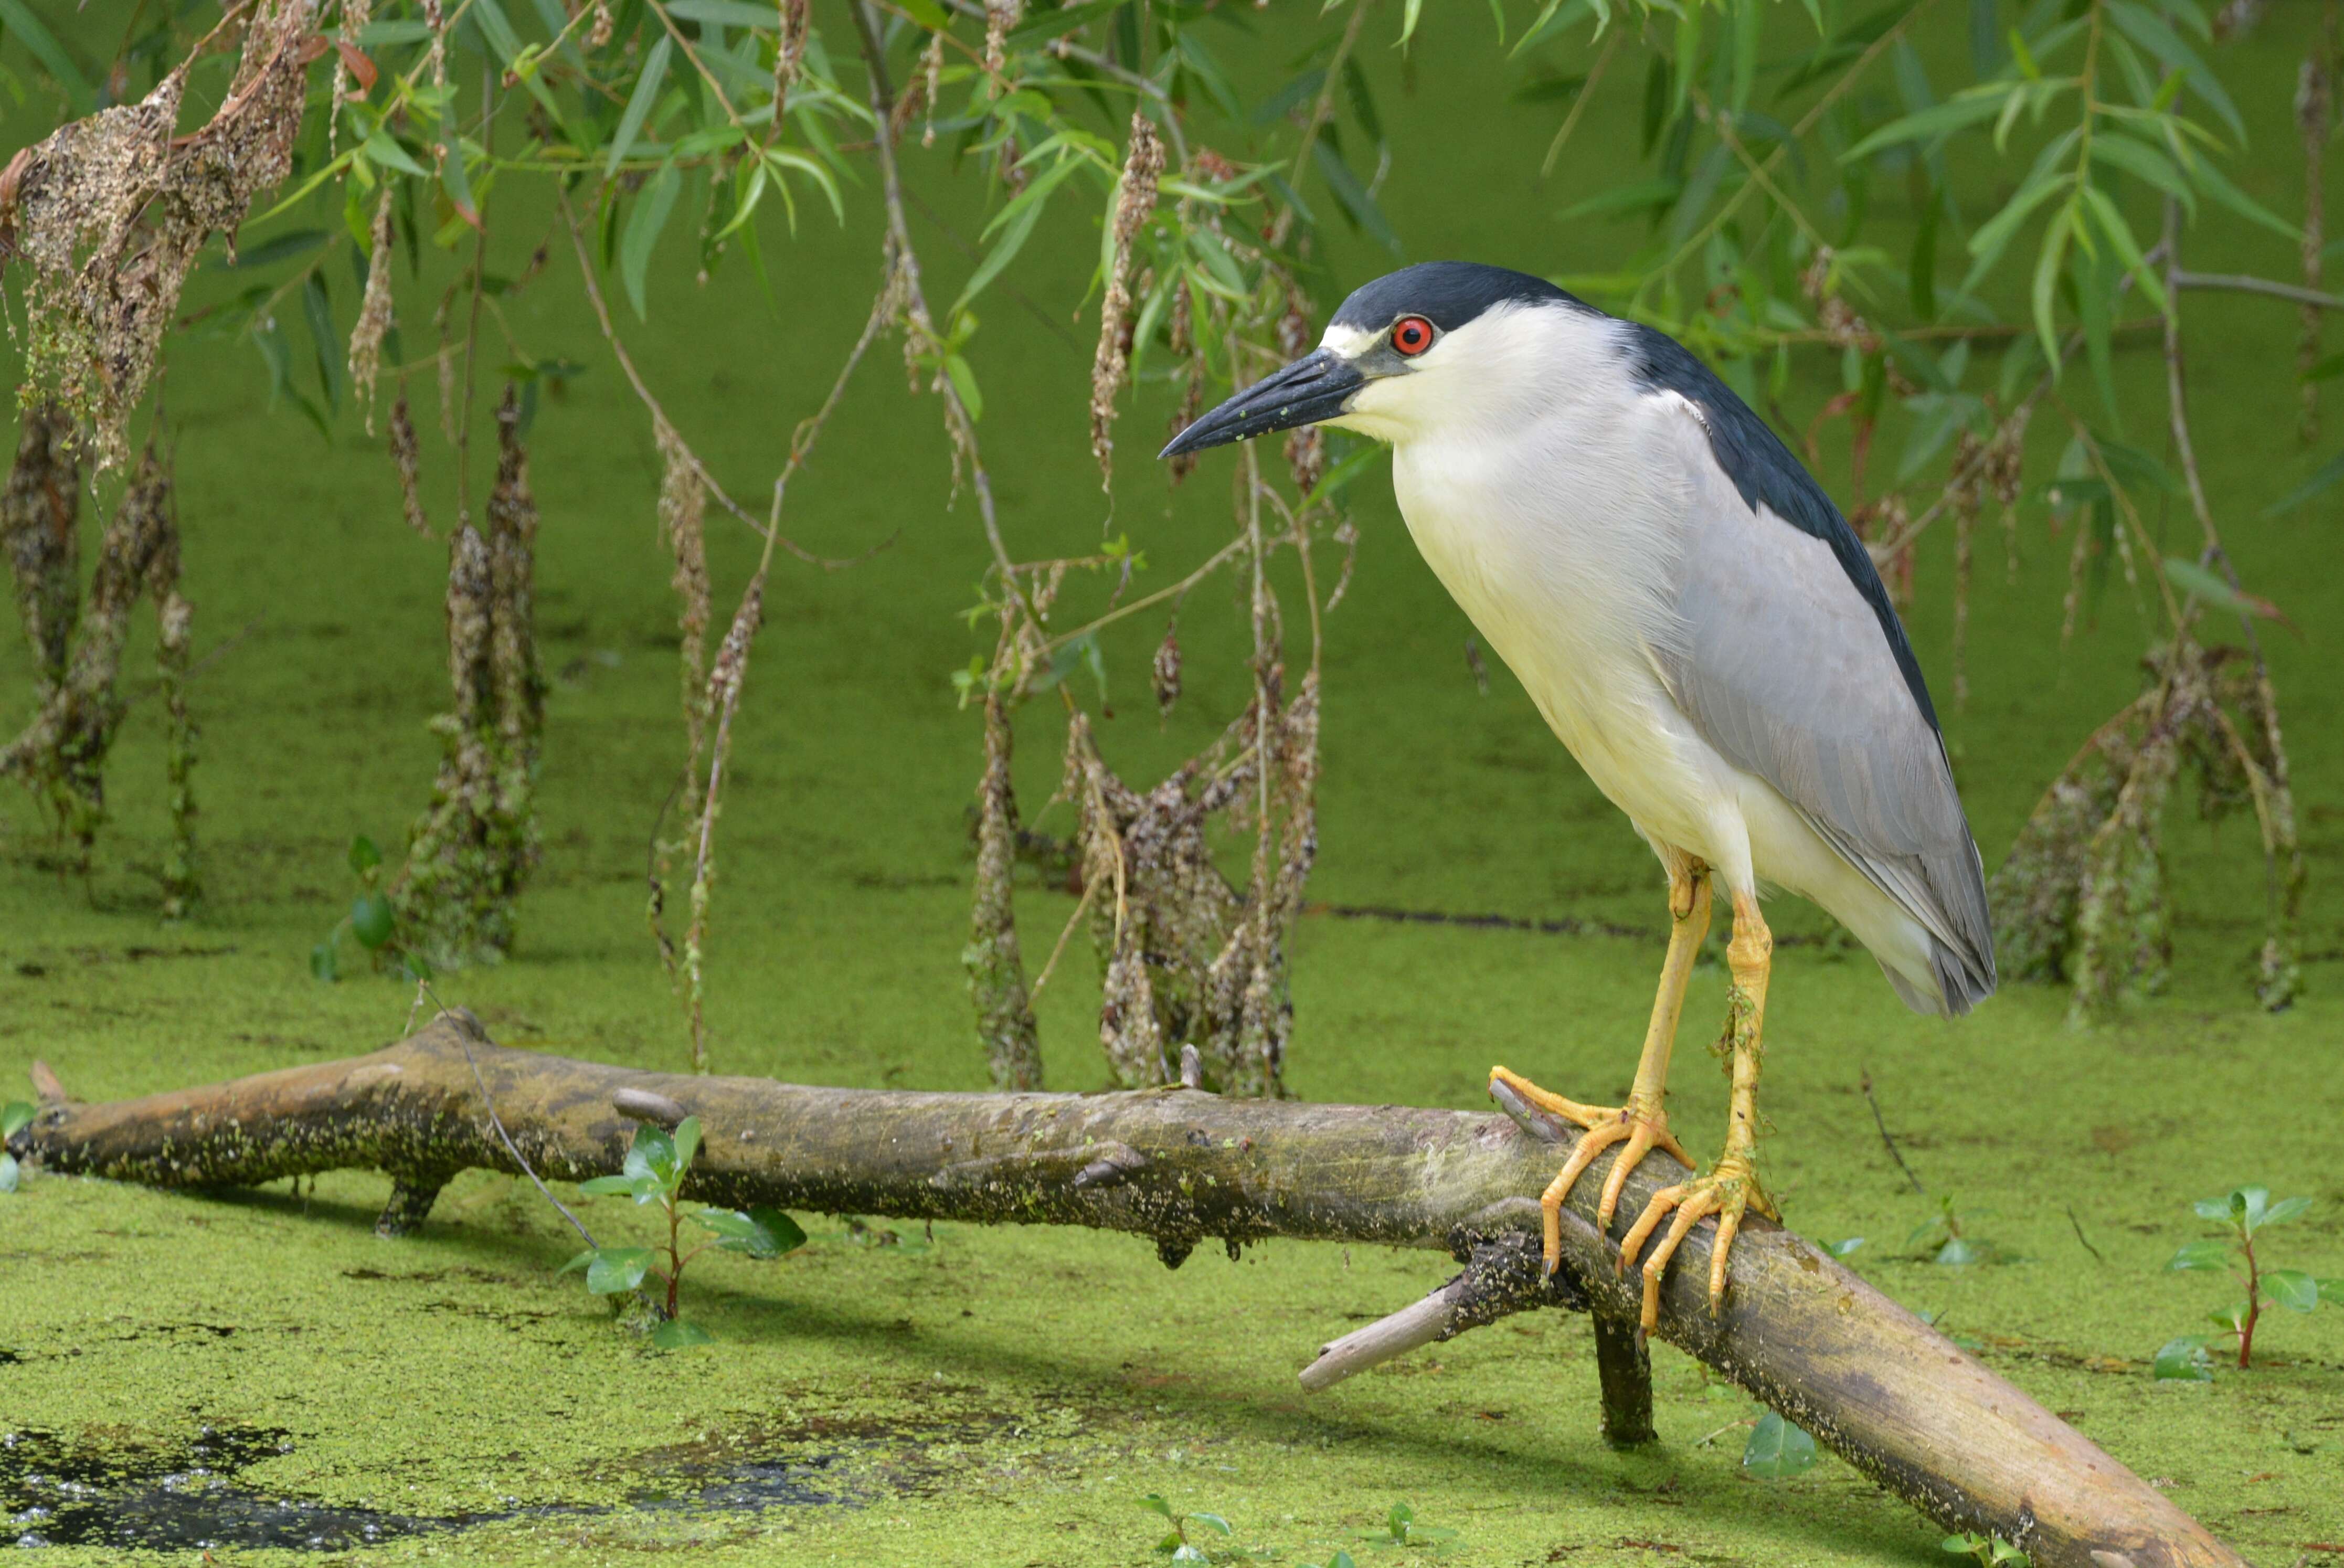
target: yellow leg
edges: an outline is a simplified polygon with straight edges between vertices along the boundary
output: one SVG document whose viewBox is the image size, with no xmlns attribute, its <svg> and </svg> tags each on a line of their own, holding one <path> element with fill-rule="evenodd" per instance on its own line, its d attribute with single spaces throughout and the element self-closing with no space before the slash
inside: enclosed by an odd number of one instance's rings
<svg viewBox="0 0 2344 1568">
<path fill-rule="evenodd" d="M 1502 1081 L 1523 1098 L 1588 1130 L 1542 1198 L 1545 1269 L 1551 1275 L 1560 1263 L 1561 1209 L 1577 1179 L 1604 1149 L 1624 1144 L 1605 1184 L 1599 1209 L 1598 1226 L 1609 1224 L 1630 1171 L 1656 1146 L 1691 1165 L 1692 1161 L 1669 1129 L 1664 1106 L 1667 1075 L 1687 984 L 1710 922 L 1712 895 L 1705 866 L 1687 860 L 1671 870 L 1671 940 L 1637 1073 L 1626 1106 L 1614 1108 L 1581 1104 L 1541 1088 L 1500 1066 L 1492 1069 L 1492 1082 Z"/>
<path fill-rule="evenodd" d="M 1727 1027 L 1732 1081 L 1729 1125 L 1723 1152 L 1709 1174 L 1656 1193 L 1622 1243 L 1622 1267 L 1632 1261 L 1662 1219 L 1674 1215 L 1669 1229 L 1643 1264 L 1642 1325 L 1647 1331 L 1656 1329 L 1660 1287 L 1670 1260 L 1701 1218 L 1714 1214 L 1719 1221 L 1711 1256 L 1709 1298 L 1714 1312 L 1726 1289 L 1727 1257 L 1744 1212 L 1753 1205 L 1764 1215 L 1773 1213 L 1756 1179 L 1756 1089 L 1762 1065 L 1763 1014 L 1771 969 L 1772 937 L 1753 897 L 1734 895 L 1734 934 L 1727 951 L 1733 982 Z"/>
</svg>

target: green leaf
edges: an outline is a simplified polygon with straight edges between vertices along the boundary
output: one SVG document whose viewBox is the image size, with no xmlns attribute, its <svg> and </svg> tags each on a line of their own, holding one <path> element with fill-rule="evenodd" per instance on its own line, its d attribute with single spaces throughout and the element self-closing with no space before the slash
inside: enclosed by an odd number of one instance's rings
<svg viewBox="0 0 2344 1568">
<path fill-rule="evenodd" d="M 311 336 L 319 383 L 328 410 L 337 416 L 340 410 L 344 379 L 347 374 L 343 360 L 343 346 L 333 319 L 330 299 L 323 278 L 313 270 L 305 280 L 302 292 L 305 322 Z"/>
<path fill-rule="evenodd" d="M 639 196 L 627 222 L 621 243 L 621 268 L 623 286 L 639 319 L 647 319 L 646 288 L 649 265 L 658 240 L 673 208 L 682 183 L 681 172 L 672 163 L 662 167 Z"/>
<path fill-rule="evenodd" d="M 949 380 L 967 410 L 971 420 L 981 420 L 984 407 L 983 397 L 972 366 L 962 354 L 953 353 L 945 358 L 945 369 Z"/>
<path fill-rule="evenodd" d="M 378 165 L 419 177 L 428 177 L 429 170 L 407 152 L 404 147 L 384 129 L 377 128 L 362 145 L 366 157 Z"/>
<path fill-rule="evenodd" d="M 2170 69 L 2182 73 L 2193 92 L 2225 120 L 2241 146 L 2248 140 L 2244 123 L 2236 106 L 2214 72 L 2156 15 L 2132 0 L 2110 0 L 2106 11 L 2127 37 Z"/>
<path fill-rule="evenodd" d="M 2206 1351 L 2207 1336 L 2183 1336 L 2167 1341 L 2157 1353 L 2153 1365 L 2153 1378 L 2159 1381 L 2209 1381 L 2213 1379 L 2210 1360 Z"/>
<path fill-rule="evenodd" d="M 697 1116 L 686 1116 L 678 1125 L 672 1136 L 676 1173 L 679 1178 L 690 1168 L 702 1141 L 702 1126 Z"/>
<path fill-rule="evenodd" d="M 1138 1501 L 1138 1505 L 1145 1509 L 1157 1513 L 1168 1520 L 1177 1521 L 1177 1514 L 1166 1499 L 1159 1494 L 1149 1493 Z"/>
<path fill-rule="evenodd" d="M 2260 1222 L 2265 1227 L 2292 1220 L 2307 1211 L 2310 1204 L 2309 1198 L 2299 1196 L 2282 1200 L 2270 1206 Z"/>
<path fill-rule="evenodd" d="M 2197 1270 L 2226 1270 L 2229 1267 L 2231 1249 L 2229 1243 L 2218 1240 L 2200 1240 L 2188 1243 L 2180 1248 L 2166 1267 L 2168 1271 L 2184 1271 Z"/>
<path fill-rule="evenodd" d="M 933 0 L 894 0 L 896 6 L 917 24 L 932 32 L 944 32 L 949 28 L 950 21 L 944 10 Z"/>
<path fill-rule="evenodd" d="M 10 1194 L 19 1190 L 19 1165 L 14 1156 L 0 1150 L 0 1194 Z"/>
<path fill-rule="evenodd" d="M 672 1185 L 678 1173 L 674 1141 L 665 1129 L 652 1124 L 640 1124 L 636 1128 L 624 1162 L 623 1171 L 631 1177 L 649 1176 L 666 1185 Z"/>
<path fill-rule="evenodd" d="M 701 23 L 770 31 L 777 29 L 779 22 L 778 7 L 772 5 L 753 5 L 739 0 L 672 0 L 666 7 L 671 15 Z"/>
<path fill-rule="evenodd" d="M 91 85 L 52 33 L 21 0 L 0 0 L 0 21 L 20 39 L 63 90 L 76 117 L 88 116 L 96 107 L 96 96 Z"/>
<path fill-rule="evenodd" d="M 349 864 L 353 875 L 362 877 L 378 869 L 382 864 L 382 856 L 378 847 L 369 837 L 361 835 L 354 837 L 349 849 Z"/>
<path fill-rule="evenodd" d="M 2291 510 L 2344 480 L 2344 452 L 2340 452 L 2324 464 L 2311 476 L 2263 511 L 2262 516 L 2268 518 Z"/>
<path fill-rule="evenodd" d="M 1769 1410 L 1758 1421 L 1745 1445 L 1742 1462 L 1743 1469 L 1766 1480 L 1791 1479 L 1814 1468 L 1818 1462 L 1818 1451 L 1814 1438 L 1801 1428 L 1784 1420 L 1779 1413 Z"/>
<path fill-rule="evenodd" d="M 2033 319 L 2043 350 L 2055 366 L 2059 361 L 2056 314 L 2056 289 L 2073 233 L 2069 221 L 2056 218 L 2046 228 L 2038 256 L 2031 292 Z"/>
<path fill-rule="evenodd" d="M 1675 205 L 1683 189 L 1683 180 L 1663 177 L 1620 185 L 1565 208 L 1558 217 L 1566 223 L 1588 217 L 1609 216 L 1650 211 Z"/>
<path fill-rule="evenodd" d="M 2301 1270 L 2277 1269 L 2263 1271 L 2258 1278 L 2260 1286 L 2277 1304 L 2297 1312 L 2310 1312 L 2319 1304 L 2319 1282 L 2312 1276 Z"/>
<path fill-rule="evenodd" d="M 1922 139 L 1939 140 L 1966 126 L 1992 118 L 2001 108 L 2007 88 L 1998 86 L 1957 97 L 1904 116 L 1880 128 L 1842 155 L 1842 163 L 1859 162 L 1887 147 Z"/>
<path fill-rule="evenodd" d="M 2174 587 L 2191 598 L 2201 600 L 2217 608 L 2231 611 L 2243 618 L 2251 617 L 2289 623 L 2284 612 L 2271 601 L 2234 589 L 2228 582 L 2196 562 L 2183 558 L 2167 558 L 2162 564 L 2165 575 Z M 2265 1221 L 2259 1205 L 2247 1215 L 2249 1233 Z M 2267 1189 L 2255 1189 L 2258 1192 L 2267 1199 Z"/>
<path fill-rule="evenodd" d="M 1091 23 L 1109 16 L 1127 4 L 1129 0 L 1090 0 L 1086 4 L 1066 5 L 1062 7 L 1036 6 L 1019 25 L 1005 35 L 1005 45 L 1014 51 L 1043 38 L 1053 38 Z"/>
<path fill-rule="evenodd" d="M 309 969 L 314 978 L 326 983 L 335 983 L 338 978 L 337 944 L 334 937 L 330 936 L 312 946 L 309 956 Z"/>
<path fill-rule="evenodd" d="M 2210 1220 L 2226 1222 L 2231 1219 L 2232 1211 L 2229 1196 L 2225 1196 L 2198 1200 L 2193 1204 L 2193 1211 L 2200 1218 Z"/>
<path fill-rule="evenodd" d="M 1019 211 L 970 278 L 954 306 L 954 314 L 979 295 L 1019 253 L 1036 227 L 1043 209 L 1043 202 L 1038 200 L 1028 203 Z M 1020 195 L 1019 201 L 1033 193 L 1030 186 L 1028 191 Z M 1069 168 L 1075 161 L 1070 159 L 1059 167 Z M 1044 182 L 1036 180 L 1035 187 Z"/>
<path fill-rule="evenodd" d="M 594 1178 L 580 1184 L 580 1191 L 591 1196 L 630 1196 L 640 1205 L 650 1202 L 660 1195 L 664 1189 L 659 1178 L 648 1170 L 634 1175 L 621 1174 Z"/>
<path fill-rule="evenodd" d="M 1354 223 L 1378 244 L 1397 256 L 1402 251 L 1401 244 L 1372 196 L 1323 136 L 1313 147 L 1313 162 L 1345 211 Z"/>
<path fill-rule="evenodd" d="M 37 1113 L 36 1107 L 25 1101 L 12 1101 L 0 1109 L 0 1140 L 11 1138 L 33 1122 Z"/>
<path fill-rule="evenodd" d="M 1202 1524 L 1224 1536 L 1233 1535 L 1233 1528 L 1227 1520 L 1218 1515 L 1208 1512 L 1193 1512 L 1186 1516 L 1187 1521 Z"/>
<path fill-rule="evenodd" d="M 1224 69 L 1206 46 L 1196 29 L 1185 28 L 1177 35 L 1176 46 L 1185 67 L 1231 121 L 1242 123 L 1245 117 L 1244 111 Z"/>
<path fill-rule="evenodd" d="M 1866 1239 L 1861 1236 L 1856 1236 L 1832 1242 L 1824 1243 L 1824 1249 L 1834 1258 L 1845 1258 L 1864 1246 Z"/>
<path fill-rule="evenodd" d="M 429 24 L 419 20 L 371 20 L 360 32 L 357 41 L 361 48 L 423 43 L 433 35 Z"/>
<path fill-rule="evenodd" d="M 1303 501 L 1304 510 L 1341 491 L 1368 470 L 1388 450 L 1379 442 L 1367 442 L 1328 470 Z"/>
<path fill-rule="evenodd" d="M 394 921 L 392 907 L 388 898 L 379 891 L 369 890 L 355 898 L 350 908 L 349 920 L 352 933 L 363 946 L 371 951 L 379 950 L 389 941 L 393 932 Z"/>
<path fill-rule="evenodd" d="M 1947 1239 L 1938 1250 L 1932 1260 L 1936 1266 L 1959 1267 L 1975 1264 L 1984 1259 L 1984 1249 L 1964 1238 L 1955 1237 Z"/>
<path fill-rule="evenodd" d="M 658 1326 L 650 1336 L 650 1342 L 655 1348 L 664 1351 L 672 1351 L 712 1342 L 713 1336 L 695 1323 L 678 1319 L 672 1319 Z"/>
<path fill-rule="evenodd" d="M 2194 177 L 2200 190 L 2207 196 L 2238 214 L 2293 240 L 2300 241 L 2301 229 L 2260 205 L 2233 184 L 2210 157 L 2200 157 L 2197 161 Z"/>
<path fill-rule="evenodd" d="M 596 1295 L 618 1294 L 636 1289 L 646 1276 L 654 1257 L 652 1249 L 642 1248 L 608 1249 L 595 1250 L 587 1268 L 586 1283 L 590 1292 Z"/>
<path fill-rule="evenodd" d="M 637 84 L 613 137 L 606 164 L 606 177 L 613 176 L 635 142 L 651 110 L 655 105 L 666 75 L 672 48 L 672 36 L 662 32 L 649 51 Z"/>
</svg>

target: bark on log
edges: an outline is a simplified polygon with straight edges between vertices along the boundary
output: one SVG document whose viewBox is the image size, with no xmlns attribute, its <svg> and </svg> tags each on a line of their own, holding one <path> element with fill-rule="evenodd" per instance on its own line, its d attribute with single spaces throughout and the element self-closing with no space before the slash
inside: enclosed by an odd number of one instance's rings
<svg viewBox="0 0 2344 1568">
<path fill-rule="evenodd" d="M 1557 1168 L 1556 1128 L 1528 1136 L 1504 1115 L 1239 1099 L 1177 1087 L 1095 1095 L 884 1092 L 790 1086 L 768 1080 L 646 1073 L 494 1047 L 470 1015 L 450 1012 L 417 1035 L 370 1055 L 112 1105 L 47 1103 L 10 1148 L 46 1168 L 171 1187 L 237 1186 L 332 1168 L 377 1168 L 394 1174 L 398 1220 L 418 1218 L 425 1193 L 462 1168 L 516 1171 L 490 1116 L 541 1178 L 576 1180 L 618 1169 L 634 1122 L 613 1107 L 616 1095 L 638 1115 L 697 1114 L 706 1138 L 686 1190 L 702 1200 L 916 1219 L 1073 1224 L 1148 1235 L 1174 1267 L 1207 1236 L 1237 1245 L 1270 1237 L 1440 1248 L 1490 1272 L 1535 1252 L 1539 1193 Z M 1732 1379 L 1942 1525 L 2012 1541 L 2043 1568 L 2245 1568 L 2245 1561 L 2085 1438 L 1805 1240 L 1753 1217 L 1735 1248 L 1723 1310 L 1712 1317 L 1705 1292 L 1713 1221 L 1688 1238 L 1662 1296 L 1660 1335 Z M 1575 1288 L 1607 1330 L 1605 1378 L 1623 1425 L 1634 1421 L 1635 1341 L 1609 1326 L 1633 1322 L 1637 1283 L 1616 1277 L 1617 1245 L 1591 1221 L 1609 1154 L 1581 1180 L 1563 1218 L 1566 1287 L 1538 1289 L 1551 1300 Z M 1632 1176 L 1615 1231 L 1682 1168 L 1658 1152 Z"/>
</svg>

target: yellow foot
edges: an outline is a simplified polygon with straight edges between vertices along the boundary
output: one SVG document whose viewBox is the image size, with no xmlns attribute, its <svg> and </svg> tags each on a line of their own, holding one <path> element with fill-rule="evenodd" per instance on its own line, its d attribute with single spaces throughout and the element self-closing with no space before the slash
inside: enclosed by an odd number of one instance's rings
<svg viewBox="0 0 2344 1568">
<path fill-rule="evenodd" d="M 1752 1208 L 1772 1218 L 1774 1209 L 1760 1188 L 1748 1157 L 1730 1153 L 1708 1174 L 1657 1192 L 1622 1242 L 1620 1268 L 1626 1270 L 1661 1222 L 1673 1214 L 1668 1231 L 1642 1265 L 1643 1286 L 1641 1321 L 1645 1332 L 1656 1330 L 1661 1283 L 1670 1261 L 1700 1219 L 1717 1216 L 1717 1234 L 1712 1249 L 1709 1290 L 1710 1308 L 1714 1314 L 1726 1290 L 1728 1254 L 1745 1211 Z"/>
<path fill-rule="evenodd" d="M 1527 1101 L 1587 1129 L 1556 1178 L 1541 1196 L 1545 1272 L 1551 1276 L 1559 1266 L 1561 1239 L 1560 1211 L 1580 1176 L 1607 1148 L 1624 1144 L 1607 1178 L 1598 1208 L 1598 1229 L 1609 1226 L 1630 1173 L 1653 1148 L 1662 1148 L 1690 1167 L 1693 1163 L 1672 1135 L 1657 1095 L 1647 1104 L 1642 1095 L 1632 1092 L 1629 1106 L 1616 1108 L 1586 1105 L 1552 1094 L 1500 1066 L 1492 1069 L 1491 1081 L 1503 1083 Z"/>
</svg>

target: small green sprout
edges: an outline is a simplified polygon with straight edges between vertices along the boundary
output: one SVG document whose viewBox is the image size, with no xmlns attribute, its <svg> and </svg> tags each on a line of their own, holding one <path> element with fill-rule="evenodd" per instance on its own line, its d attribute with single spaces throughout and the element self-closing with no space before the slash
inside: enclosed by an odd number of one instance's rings
<svg viewBox="0 0 2344 1568">
<path fill-rule="evenodd" d="M 0 1111 L 0 1193 L 13 1193 L 17 1189 L 20 1179 L 19 1163 L 5 1147 L 5 1142 L 32 1122 L 36 1113 L 35 1107 L 25 1101 L 8 1102 Z"/>
<path fill-rule="evenodd" d="M 382 885 L 383 858 L 377 845 L 364 835 L 353 837 L 348 854 L 349 867 L 359 885 L 348 913 L 310 952 L 310 971 L 317 979 L 332 984 L 340 977 L 340 943 L 347 934 L 370 956 L 377 971 L 391 968 L 400 978 L 429 979 L 431 967 L 418 956 L 407 954 L 395 944 L 396 920 L 394 909 Z"/>
<path fill-rule="evenodd" d="M 1941 1550 L 1950 1554 L 1971 1556 L 1983 1568 L 2026 1568 L 2030 1561 L 2025 1553 L 2007 1542 L 1988 1535 L 1974 1533 L 1965 1533 L 1948 1535 L 1941 1543 Z"/>
<path fill-rule="evenodd" d="M 559 1272 L 585 1269 L 589 1292 L 602 1297 L 636 1290 L 648 1277 L 664 1285 L 664 1319 L 650 1337 L 654 1347 L 667 1351 L 708 1342 L 712 1337 L 702 1327 L 680 1319 L 680 1279 L 690 1261 L 711 1248 L 766 1260 L 777 1258 L 805 1243 L 806 1234 L 787 1214 L 764 1205 L 739 1210 L 703 1208 L 686 1213 L 679 1204 L 680 1189 L 701 1144 L 702 1128 L 697 1117 L 685 1117 L 672 1134 L 649 1123 L 637 1128 L 621 1173 L 581 1182 L 580 1191 L 593 1196 L 629 1196 L 640 1206 L 658 1203 L 668 1224 L 664 1248 L 591 1248 L 572 1258 Z M 681 1245 L 682 1227 L 687 1221 L 712 1234 L 712 1239 L 686 1250 Z"/>
<path fill-rule="evenodd" d="M 1298 1568 L 1358 1568 L 1355 1561 L 1347 1551 L 1339 1550 L 1323 1564 L 1303 1563 Z"/>
<path fill-rule="evenodd" d="M 2244 1297 L 2210 1315 L 2221 1330 L 2216 1334 L 2180 1336 L 2164 1345 L 2154 1359 L 2153 1374 L 2157 1381 L 2207 1381 L 2213 1376 L 2209 1347 L 2228 1340 L 2236 1343 L 2238 1369 L 2249 1370 L 2255 1335 L 2264 1310 L 2274 1305 L 2307 1314 L 2319 1306 L 2323 1291 L 2332 1300 L 2344 1300 L 2344 1280 L 2319 1280 L 2299 1270 L 2267 1268 L 2257 1251 L 2257 1238 L 2265 1228 L 2294 1219 L 2306 1212 L 2311 1200 L 2301 1196 L 2273 1202 L 2267 1187 L 2253 1184 L 2194 1204 L 2198 1217 L 2225 1226 L 2228 1234 L 2184 1244 L 2167 1265 L 2167 1271 L 2227 1270 L 2243 1290 Z"/>
<path fill-rule="evenodd" d="M 1992 1212 L 1982 1210 L 1966 1215 L 1957 1209 L 1951 1194 L 1939 1197 L 1939 1213 L 1915 1229 L 1908 1237 L 1906 1247 L 1917 1258 L 1943 1267 L 1960 1267 L 1977 1264 L 2014 1261 L 1994 1243 L 1967 1233 L 1967 1224 Z"/>
<path fill-rule="evenodd" d="M 1160 1515 L 1171 1525 L 1171 1532 L 1157 1543 L 1156 1551 L 1176 1563 L 1206 1563 L 1211 1559 L 1189 1539 L 1188 1528 L 1195 1524 L 1226 1538 L 1233 1535 L 1233 1528 L 1224 1517 L 1208 1512 L 1178 1512 L 1160 1494 L 1151 1493 L 1137 1501 L 1140 1507 Z"/>
<path fill-rule="evenodd" d="M 1769 1409 L 1759 1415 L 1744 1448 L 1742 1463 L 1744 1470 L 1764 1480 L 1783 1480 L 1793 1478 L 1814 1469 L 1819 1461 L 1818 1446 L 1811 1434 Z"/>
<path fill-rule="evenodd" d="M 1380 1548 L 1406 1547 L 1425 1548 L 1438 1552 L 1457 1542 L 1460 1533 L 1453 1528 L 1429 1526 L 1418 1522 L 1411 1506 L 1403 1501 L 1394 1503 L 1388 1512 L 1382 1529 L 1359 1533 L 1359 1538 L 1369 1544 Z"/>
</svg>

